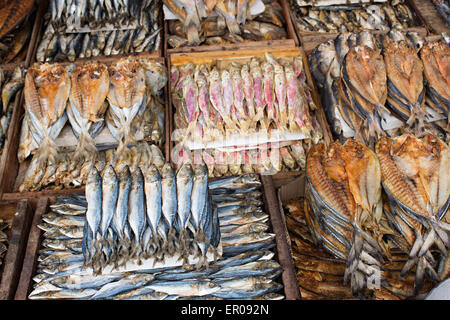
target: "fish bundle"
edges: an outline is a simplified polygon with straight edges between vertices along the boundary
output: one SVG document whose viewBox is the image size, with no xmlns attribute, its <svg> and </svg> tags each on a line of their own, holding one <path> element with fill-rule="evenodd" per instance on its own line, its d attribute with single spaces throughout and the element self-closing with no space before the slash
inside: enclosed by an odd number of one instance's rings
<svg viewBox="0 0 450 320">
<path fill-rule="evenodd" d="M 417 26 L 416 22 L 417 18 L 412 9 L 403 1 L 389 1 L 389 3 L 378 4 L 368 3 L 370 4 L 358 3 L 352 5 L 308 6 L 301 6 L 298 1 L 290 0 L 290 5 L 292 10 L 293 22 L 298 31 L 302 33 L 313 32 L 333 33 L 346 32 L 359 32 L 363 30 L 377 30 L 386 31 L 390 29 L 405 29 Z"/>
<path fill-rule="evenodd" d="M 139 167 L 144 168 L 154 163 L 158 168 L 162 168 L 165 158 L 161 151 L 156 145 L 145 142 L 140 142 L 130 148 L 130 153 L 127 157 L 119 156 L 114 148 L 99 151 L 97 155 L 85 158 L 77 158 L 75 152 L 62 153 L 55 163 L 48 162 L 43 165 L 39 165 L 38 158 L 34 156 L 29 165 L 19 186 L 14 188 L 20 192 L 47 190 L 59 190 L 64 188 L 68 189 L 76 187 L 81 187 L 85 185 L 90 171 L 94 165 L 102 174 L 107 166 L 111 166 L 118 171 L 126 164 L 133 168 Z"/>
<path fill-rule="evenodd" d="M 32 138 L 38 149 L 37 152 L 38 162 L 41 164 L 48 160 L 54 162 L 57 155 L 57 147 L 54 141 L 61 131 L 67 121 L 66 106 L 69 97 L 70 89 L 70 81 L 69 74 L 65 68 L 60 65 L 43 64 L 39 65 L 35 64 L 27 70 L 28 71 L 25 77 L 24 91 L 25 99 L 25 118 Z"/>
<path fill-rule="evenodd" d="M 209 149 L 189 151 L 178 146 L 172 150 L 172 160 L 177 168 L 186 163 L 196 164 L 204 161 L 208 167 L 210 177 L 232 176 L 247 173 L 253 173 L 268 174 L 286 171 L 297 170 L 304 170 L 306 163 L 306 155 L 313 142 L 309 139 L 292 142 L 268 144 L 266 148 L 261 146 L 259 149 L 254 149 L 235 151 L 222 151 L 214 149 Z"/>
<path fill-rule="evenodd" d="M 439 13 L 443 18 L 446 24 L 446 26 L 450 28 L 450 1 L 448 0 L 432 0 L 433 3 L 435 7 Z"/>
<path fill-rule="evenodd" d="M 284 27 L 285 21 L 283 14 L 283 10 L 279 2 L 275 0 L 263 0 L 264 12 L 257 14 L 251 14 L 250 9 L 256 1 L 228 0 L 222 0 L 206 2 L 201 2 L 189 0 L 185 0 L 178 2 L 167 0 L 162 1 L 165 6 L 176 18 L 176 20 L 169 20 L 168 24 L 169 28 L 169 36 L 167 40 L 170 47 L 175 48 L 186 46 L 197 46 L 202 44 L 209 45 L 219 45 L 252 41 L 275 40 L 287 39 L 287 33 Z"/>
<path fill-rule="evenodd" d="M 207 264 L 207 254 L 210 250 L 216 258 L 220 235 L 217 222 L 217 212 L 213 209 L 207 192 L 208 174 L 206 164 L 199 165 L 193 169 L 188 163 L 176 173 L 167 162 L 159 171 L 154 165 L 144 169 L 145 177 L 139 167 L 132 174 L 126 165 L 117 175 L 111 166 L 107 167 L 102 177 L 94 166 L 90 173 L 86 185 L 87 210 L 86 215 L 87 223 L 83 234 L 85 265 L 94 267 L 94 272 L 100 272 L 105 265 L 114 263 L 116 267 L 124 265 L 131 259 L 137 259 L 137 264 L 142 264 L 142 260 L 149 258 L 162 261 L 178 252 L 187 268 L 189 264 L 188 256 L 194 253 L 198 260 L 197 267 Z"/>
<path fill-rule="evenodd" d="M 182 142 L 175 149 L 175 158 L 181 158 L 177 151 L 187 148 L 187 141 L 205 144 L 223 141 L 230 146 L 226 152 L 231 153 L 249 149 L 263 149 L 268 147 L 267 138 L 274 137 L 280 140 L 296 140 L 284 138 L 289 134 L 303 135 L 305 139 L 311 139 L 313 143 L 317 143 L 323 139 L 323 131 L 317 120 L 317 109 L 312 99 L 310 90 L 307 85 L 301 57 L 276 59 L 267 52 L 263 60 L 252 58 L 250 63 L 239 64 L 234 62 L 227 68 L 220 69 L 216 66 L 187 64 L 177 67 L 173 66 L 171 72 L 171 90 L 172 102 L 176 109 L 174 117 L 175 129 L 172 135 L 173 140 Z M 236 146 L 237 138 L 258 136 L 256 145 Z M 280 154 L 279 150 L 272 148 L 274 156 Z M 237 159 L 236 167 L 246 162 Z M 289 156 L 284 149 L 283 155 L 286 155 L 286 161 Z M 248 157 L 243 154 L 241 158 Z"/>
<path fill-rule="evenodd" d="M 22 21 L 26 18 L 27 14 L 33 9 L 34 1 L 32 0 L 26 0 L 18 2 L 19 1 L 13 1 L 7 0 L 2 3 L 2 7 L 0 9 L 0 39 L 14 28 Z"/>
<path fill-rule="evenodd" d="M 424 276 L 428 275 L 433 281 L 441 281 L 435 269 L 436 259 L 431 252 L 432 247 L 436 247 L 443 261 L 448 255 L 450 244 L 449 239 L 450 227 L 447 216 L 450 202 L 450 177 L 448 173 L 450 155 L 448 146 L 434 135 L 427 134 L 422 140 L 408 133 L 396 138 L 383 138 L 377 143 L 376 150 L 381 165 L 382 179 L 383 186 L 388 198 L 391 222 L 403 236 L 403 240 L 399 245 L 409 256 L 408 261 L 403 265 L 402 276 L 416 265 L 415 291 L 419 290 L 423 286 Z"/>
<path fill-rule="evenodd" d="M 40 62 L 56 62 L 66 60 L 73 61 L 79 58 L 87 58 L 101 56 L 147 52 L 158 50 L 161 44 L 160 5 L 159 1 L 147 0 L 126 2 L 122 1 L 83 0 L 75 2 L 67 0 L 50 0 L 49 5 L 49 10 L 45 24 L 45 30 L 36 52 L 36 60 Z"/>
<path fill-rule="evenodd" d="M 35 284 L 29 299 L 106 299 L 129 300 L 159 300 L 196 299 L 210 300 L 235 299 L 279 300 L 284 298 L 280 291 L 283 287 L 277 282 L 283 269 L 274 259 L 274 234 L 268 233 L 268 216 L 262 208 L 262 195 L 261 182 L 257 175 L 243 175 L 238 177 L 219 179 L 208 183 L 208 190 L 216 218 L 212 220 L 214 224 L 218 223 L 220 227 L 219 237 L 223 247 L 223 256 L 216 261 L 211 261 L 208 267 L 197 270 L 185 270 L 182 266 L 145 269 L 134 271 L 114 271 L 96 275 L 83 268 L 84 261 L 82 239 L 86 218 L 85 214 L 87 206 L 86 197 L 76 195 L 57 197 L 56 202 L 50 206 L 50 211 L 42 215 L 42 221 L 38 226 L 44 233 L 42 245 L 39 251 L 37 273 L 33 278 Z M 185 198 L 181 195 L 178 199 L 178 206 L 186 204 Z M 255 200 L 251 203 L 244 199 L 250 197 Z M 177 186 L 179 182 L 180 170 L 177 175 Z M 188 228 L 195 226 L 188 221 Z M 121 186 L 119 181 L 119 200 Z M 208 227 L 206 233 L 210 232 Z"/>
<path fill-rule="evenodd" d="M 430 86 L 427 79 L 427 68 L 433 77 L 439 76 L 439 67 L 434 59 L 434 70 L 424 60 L 423 54 L 424 40 L 415 32 L 402 33 L 392 30 L 386 35 L 373 35 L 366 31 L 358 33 L 341 33 L 336 38 L 318 46 L 312 52 L 309 60 L 312 72 L 321 93 L 324 110 L 333 131 L 339 137 L 355 136 L 371 146 L 382 135 L 396 136 L 410 131 L 422 137 L 426 131 L 446 138 L 448 131 L 447 125 L 443 123 L 448 114 L 442 101 L 442 96 L 436 96 L 435 91 L 430 95 Z M 362 59 L 363 67 L 357 61 L 363 52 L 371 52 Z M 441 79 L 433 82 L 444 81 L 434 86 L 445 87 L 445 81 Z M 428 54 L 429 60 L 434 58 Z M 443 49 L 446 44 L 441 43 Z M 433 98 L 437 105 L 432 103 Z M 365 50 L 360 49 L 363 45 Z"/>
<path fill-rule="evenodd" d="M 18 92 L 23 88 L 24 84 L 24 72 L 21 67 L 17 67 L 11 72 L 0 68 L 0 88 L 2 97 L 0 107 L 1 105 L 0 112 L 0 149 L 2 149 L 5 142 L 7 134 L 13 111 L 13 107 L 18 99 Z"/>
<path fill-rule="evenodd" d="M 323 248 L 335 257 L 346 261 L 344 277 L 344 284 L 350 280 L 352 294 L 357 295 L 363 294 L 366 288 L 371 289 L 373 273 L 380 267 L 383 256 L 388 255 L 388 249 L 386 244 L 383 240 L 383 235 L 393 233 L 383 215 L 381 193 L 381 174 L 380 165 L 374 152 L 361 143 L 349 139 L 343 146 L 338 142 L 333 142 L 327 150 L 323 143 L 311 147 L 307 157 L 306 170 L 307 182 L 305 190 L 305 213 L 308 226 L 311 230 L 312 238 L 315 244 Z"/>
<path fill-rule="evenodd" d="M 287 227 L 289 232 L 293 257 L 302 298 L 304 300 L 352 300 L 357 299 L 352 293 L 350 285 L 344 283 L 344 277 L 346 265 L 345 260 L 339 259 L 314 245 L 311 233 L 308 228 L 304 208 L 304 198 L 297 198 L 283 203 Z M 428 293 L 433 287 L 433 282 L 426 280 L 423 287 L 419 292 L 419 296 L 414 294 L 414 273 L 411 271 L 400 280 L 400 271 L 403 265 L 407 260 L 407 256 L 394 245 L 389 245 L 389 256 L 381 264 L 380 273 L 385 281 L 381 282 L 379 287 L 365 292 L 364 299 L 375 300 L 401 300 L 414 297 L 418 298 Z"/>
</svg>

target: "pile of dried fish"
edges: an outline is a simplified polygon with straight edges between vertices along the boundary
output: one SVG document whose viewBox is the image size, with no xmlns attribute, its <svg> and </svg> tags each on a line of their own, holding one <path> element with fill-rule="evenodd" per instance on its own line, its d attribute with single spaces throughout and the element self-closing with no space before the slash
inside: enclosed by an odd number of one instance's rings
<svg viewBox="0 0 450 320">
<path fill-rule="evenodd" d="M 135 142 L 138 133 L 143 140 L 152 141 L 161 146 L 164 140 L 164 105 L 161 101 L 161 91 L 167 80 L 164 66 L 159 63 L 146 59 L 122 58 L 108 67 L 101 63 L 94 62 L 75 67 L 71 65 L 66 68 L 58 64 L 36 64 L 29 69 L 25 78 L 25 115 L 22 127 L 18 157 L 20 162 L 29 156 L 33 151 L 41 164 L 45 164 L 47 160 L 53 163 L 59 163 L 56 140 L 68 119 L 77 141 L 74 160 L 81 158 L 91 158 L 97 150 L 93 139 L 100 134 L 106 122 L 109 131 L 119 146 L 119 152 Z M 108 147 L 113 147 L 116 143 Z"/>
<path fill-rule="evenodd" d="M 3 221 L 3 219 L 0 219 L 0 266 L 3 262 L 3 259 L 6 253 L 8 248 L 7 245 L 8 241 L 8 237 L 6 233 L 10 226 L 6 221 Z"/>
<path fill-rule="evenodd" d="M 13 108 L 19 96 L 17 92 L 23 88 L 24 84 L 24 70 L 20 67 L 16 67 L 12 72 L 4 70 L 0 68 L 0 88 L 1 92 L 0 115 L 0 149 L 2 149 L 6 138 L 7 134 L 13 111 Z"/>
<path fill-rule="evenodd" d="M 315 245 L 323 248 L 335 257 L 346 261 L 344 277 L 344 284 L 351 280 L 351 290 L 354 295 L 363 295 L 367 288 L 370 289 L 373 284 L 372 276 L 380 267 L 383 256 L 389 256 L 389 247 L 382 237 L 393 233 L 383 212 L 383 205 L 381 195 L 381 172 L 380 165 L 375 153 L 364 145 L 349 138 L 344 145 L 334 141 L 327 149 L 323 143 L 312 146 L 307 157 L 306 169 L 307 183 L 305 189 L 305 214 Z"/>
<path fill-rule="evenodd" d="M 177 48 L 185 46 L 196 46 L 201 44 L 212 45 L 219 45 L 252 41 L 274 40 L 287 39 L 287 34 L 284 27 L 285 21 L 283 14 L 283 10 L 280 4 L 277 0 L 262 0 L 264 8 L 263 12 L 256 14 L 252 14 L 250 8 L 258 1 L 226 0 L 198 1 L 187 0 L 179 1 L 163 0 L 164 6 L 175 16 L 177 20 L 169 20 L 168 24 L 169 28 L 168 44 L 173 48 Z"/>
<path fill-rule="evenodd" d="M 239 175 L 245 173 L 274 174 L 278 172 L 294 170 L 304 170 L 306 162 L 306 155 L 312 144 L 311 139 L 306 139 L 293 142 L 279 143 L 268 143 L 266 148 L 253 149 L 228 152 L 217 149 L 210 149 L 190 151 L 182 148 L 173 148 L 171 161 L 178 167 L 186 163 L 194 164 L 205 162 L 208 167 L 210 177 L 215 177 Z"/>
<path fill-rule="evenodd" d="M 402 276 L 416 265 L 415 291 L 419 290 L 423 286 L 424 276 L 427 275 L 434 281 L 440 282 L 442 277 L 448 276 L 448 260 L 445 268 L 445 259 L 448 255 L 450 247 L 450 226 L 449 222 L 450 188 L 450 177 L 449 173 L 450 161 L 450 151 L 449 146 L 433 135 L 428 134 L 421 140 L 410 134 L 405 134 L 399 137 L 391 139 L 384 136 L 377 144 L 376 151 L 380 162 L 383 187 L 387 195 L 389 207 L 386 214 L 391 224 L 401 236 L 395 238 L 395 243 L 409 255 L 408 261 L 404 264 L 401 274 Z M 440 270 L 436 272 L 436 263 L 441 258 Z M 438 252 L 433 255 L 431 250 L 431 249 L 438 248 Z"/>
<path fill-rule="evenodd" d="M 301 57 L 287 58 L 275 58 L 266 52 L 264 59 L 252 58 L 249 63 L 233 62 L 230 66 L 220 69 L 216 66 L 188 64 L 171 68 L 171 89 L 172 101 L 176 109 L 174 117 L 175 127 L 171 140 L 180 142 L 173 150 L 174 163 L 179 166 L 191 158 L 189 142 L 200 143 L 205 150 L 198 153 L 211 169 L 217 164 L 217 172 L 227 173 L 229 164 L 231 174 L 258 172 L 252 165 L 263 161 L 268 171 L 272 166 L 275 172 L 283 170 L 283 161 L 290 170 L 303 162 L 304 153 L 301 142 L 292 142 L 295 138 L 285 138 L 289 135 L 301 136 L 314 144 L 323 139 L 323 132 L 316 115 L 317 109 L 312 99 L 310 89 L 307 85 Z M 208 143 L 220 143 L 222 148 L 207 149 Z M 271 137 L 277 139 L 277 143 L 267 143 Z M 243 137 L 248 139 L 245 145 L 241 144 Z M 191 162 L 199 157 L 193 153 Z M 251 159 L 257 153 L 259 157 Z"/>
<path fill-rule="evenodd" d="M 262 209 L 261 183 L 258 177 L 253 175 L 244 175 L 239 177 L 227 178 L 208 183 L 213 209 L 218 215 L 223 253 L 222 258 L 210 263 L 208 268 L 186 270 L 182 267 L 167 267 L 143 269 L 136 271 L 116 271 L 95 275 L 83 268 L 84 259 L 82 245 L 83 227 L 86 222 L 85 215 L 87 204 L 84 196 L 74 196 L 58 198 L 56 203 L 50 206 L 51 211 L 43 215 L 43 222 L 38 226 L 45 231 L 41 249 L 38 258 L 38 273 L 33 279 L 36 283 L 29 299 L 117 299 L 140 300 L 209 299 L 249 299 L 278 300 L 284 298 L 279 292 L 283 286 L 276 282 L 281 273 L 281 266 L 273 259 L 274 235 L 266 232 L 268 228 L 268 216 Z M 178 201 L 178 211 L 183 210 L 184 201 Z M 251 197 L 254 201 L 244 200 Z M 165 209 L 159 207 L 160 213 Z"/>
<path fill-rule="evenodd" d="M 311 7 L 299 6 L 298 1 L 294 0 L 290 0 L 292 11 L 293 22 L 299 32 L 358 32 L 364 30 L 377 30 L 386 31 L 391 28 L 396 29 L 403 29 L 415 27 L 417 19 L 412 9 L 402 0 L 393 0 L 388 3 L 378 4 L 371 3 L 367 4 L 362 3 L 349 5 L 321 6 L 315 6 Z"/>
<path fill-rule="evenodd" d="M 129 1 L 78 0 L 50 0 L 49 5 L 49 13 L 47 14 L 46 29 L 37 49 L 36 60 L 40 62 L 62 61 L 66 60 L 73 61 L 78 58 L 84 58 L 132 53 L 149 52 L 159 49 L 161 40 L 160 11 L 160 2 L 152 0 Z"/>
<path fill-rule="evenodd" d="M 448 0 L 431 0 L 439 13 L 444 19 L 446 26 L 450 28 L 450 1 Z"/>
<path fill-rule="evenodd" d="M 357 34 L 347 33 L 340 33 L 335 40 L 331 40 L 316 47 L 310 55 L 310 66 L 322 94 L 322 103 L 329 122 L 336 135 L 346 137 L 355 135 L 372 147 L 381 135 L 398 135 L 396 128 L 412 131 L 419 136 L 429 132 L 440 136 L 445 140 L 448 135 L 448 126 L 444 119 L 448 117 L 448 94 L 449 88 L 443 71 L 450 62 L 448 58 L 449 45 L 444 43 L 426 43 L 416 32 L 409 32 L 405 35 L 397 31 L 391 31 L 386 35 L 373 35 L 366 31 Z"/>
<path fill-rule="evenodd" d="M 307 222 L 304 211 L 304 198 L 290 200 L 283 204 L 287 226 L 291 242 L 292 253 L 297 274 L 297 278 L 303 300 L 358 299 L 352 295 L 350 284 L 344 284 L 344 277 L 346 265 L 344 260 L 336 258 L 325 251 L 315 246 Z M 380 264 L 380 274 L 385 281 L 380 282 L 380 286 L 366 291 L 365 299 L 386 300 L 397 300 L 415 297 L 414 290 L 414 275 L 411 271 L 401 279 L 400 274 L 403 265 L 408 259 L 407 255 L 394 246 L 389 246 L 390 257 Z M 425 295 L 433 286 L 432 281 L 426 281 L 424 286 L 420 291 L 420 296 Z"/>
<path fill-rule="evenodd" d="M 16 181 L 23 181 L 16 188 L 19 192 L 32 191 L 38 191 L 44 189 L 56 190 L 66 188 L 81 187 L 85 185 L 90 171 L 94 165 L 101 174 L 107 166 L 112 166 L 115 170 L 119 170 L 126 164 L 133 170 L 138 167 L 148 166 L 154 164 L 160 169 L 165 164 L 165 158 L 160 149 L 155 145 L 150 145 L 145 142 L 140 142 L 130 148 L 130 152 L 127 157 L 123 157 L 118 154 L 116 149 L 110 149 L 99 151 L 97 155 L 89 158 L 75 158 L 74 152 L 62 153 L 57 157 L 56 162 L 52 162 L 48 161 L 40 165 L 37 157 L 33 157 L 24 174 L 23 178 Z"/>
</svg>

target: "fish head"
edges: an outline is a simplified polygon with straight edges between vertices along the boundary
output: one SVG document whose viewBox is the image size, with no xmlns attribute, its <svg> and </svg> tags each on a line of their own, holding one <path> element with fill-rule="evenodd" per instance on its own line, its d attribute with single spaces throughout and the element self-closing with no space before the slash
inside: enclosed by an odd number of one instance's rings
<svg viewBox="0 0 450 320">
<path fill-rule="evenodd" d="M 208 176 L 208 168 L 205 163 L 205 162 L 202 161 L 202 162 L 194 167 L 194 176 L 198 177 L 202 177 L 207 178 Z"/>
<path fill-rule="evenodd" d="M 185 179 L 189 179 L 189 180 L 193 178 L 194 174 L 192 167 L 190 163 L 186 163 L 180 168 L 177 175 L 177 180 L 178 178 Z"/>
<path fill-rule="evenodd" d="M 103 181 L 107 183 L 109 183 L 113 181 L 117 181 L 117 177 L 116 173 L 111 165 L 108 165 L 104 171 L 103 174 Z"/>
<path fill-rule="evenodd" d="M 175 176 L 174 171 L 170 163 L 165 163 L 161 170 L 161 175 L 162 179 L 173 179 Z"/>
<path fill-rule="evenodd" d="M 87 180 L 87 184 L 91 184 L 96 185 L 101 184 L 101 180 L 102 180 L 99 172 L 95 166 L 93 166 L 90 171 Z"/>
</svg>

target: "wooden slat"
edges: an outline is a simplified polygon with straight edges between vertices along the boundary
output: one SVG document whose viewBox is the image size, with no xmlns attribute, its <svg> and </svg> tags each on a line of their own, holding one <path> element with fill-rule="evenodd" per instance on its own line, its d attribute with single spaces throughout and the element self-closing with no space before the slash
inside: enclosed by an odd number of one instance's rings
<svg viewBox="0 0 450 320">
<path fill-rule="evenodd" d="M 410 4 L 413 8 L 417 14 L 423 21 L 426 27 L 429 29 L 430 33 L 439 34 L 443 32 L 450 33 L 450 29 L 445 24 L 445 20 L 439 13 L 433 4 L 431 0 L 409 0 Z"/>
<path fill-rule="evenodd" d="M 281 213 L 275 190 L 271 176 L 263 175 L 261 177 L 264 190 L 264 201 L 269 214 L 273 231 L 276 235 L 277 254 L 279 262 L 282 267 L 282 278 L 286 300 L 296 300 L 301 299 L 299 287 L 296 278 L 296 274 L 290 247 L 288 242 L 289 240 L 284 218 Z"/>
<path fill-rule="evenodd" d="M 32 215 L 32 211 L 30 206 L 26 200 L 21 200 L 17 205 L 16 213 L 15 213 L 11 229 L 11 235 L 8 241 L 8 249 L 3 263 L 4 267 L 0 284 L 0 300 L 8 300 L 13 299 L 17 287 L 25 252 L 26 245 L 28 238 L 28 233 Z"/>
<path fill-rule="evenodd" d="M 32 288 L 32 278 L 35 272 L 37 264 L 37 256 L 41 241 L 41 230 L 37 226 L 41 221 L 42 215 L 46 212 L 48 207 L 49 201 L 47 197 L 42 197 L 39 201 L 36 208 L 32 222 L 27 243 L 23 265 L 21 269 L 20 276 L 16 292 L 14 298 L 16 300 L 27 300 L 28 294 Z"/>
</svg>

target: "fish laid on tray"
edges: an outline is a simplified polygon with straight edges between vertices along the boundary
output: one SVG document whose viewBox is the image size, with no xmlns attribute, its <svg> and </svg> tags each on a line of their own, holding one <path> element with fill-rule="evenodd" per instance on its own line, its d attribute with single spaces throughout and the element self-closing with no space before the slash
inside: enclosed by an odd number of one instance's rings
<svg viewBox="0 0 450 320">
<path fill-rule="evenodd" d="M 19 98 L 18 92 L 23 88 L 24 84 L 24 71 L 22 67 L 17 67 L 12 71 L 7 71 L 0 68 L 0 88 L 1 92 L 0 113 L 0 150 L 3 150 L 3 146 L 5 142 L 14 107 L 16 103 L 16 99 L 20 99 Z"/>
<path fill-rule="evenodd" d="M 322 32 L 326 33 L 351 32 L 358 32 L 364 30 L 378 30 L 385 31 L 391 29 L 404 29 L 417 26 L 417 18 L 413 11 L 405 1 L 401 0 L 394 0 L 379 4 L 375 3 L 367 3 L 341 4 L 325 6 L 321 6 L 317 4 L 313 6 L 302 6 L 298 0 L 290 0 L 290 4 L 292 9 L 292 15 L 295 26 L 299 32 Z"/>
<path fill-rule="evenodd" d="M 402 275 L 416 266 L 415 290 L 419 290 L 423 284 L 425 274 L 434 281 L 441 281 L 443 276 L 448 272 L 448 266 L 444 268 L 450 247 L 450 231 L 449 216 L 450 194 L 450 177 L 449 173 L 450 161 L 450 151 L 449 146 L 434 135 L 428 134 L 421 140 L 410 134 L 405 134 L 395 138 L 382 137 L 376 146 L 376 152 L 380 162 L 383 187 L 386 193 L 389 213 L 387 216 L 391 224 L 401 236 L 397 240 L 398 244 L 409 256 L 402 269 Z M 439 270 L 435 268 L 441 259 Z M 439 254 L 432 254 L 432 250 L 436 250 Z"/>
<path fill-rule="evenodd" d="M 280 291 L 283 287 L 278 283 L 282 268 L 273 258 L 274 235 L 268 232 L 268 216 L 263 210 L 261 182 L 256 175 L 245 175 L 208 182 L 204 165 L 197 167 L 184 167 L 176 173 L 176 186 L 176 197 L 166 198 L 171 188 L 167 188 L 168 175 L 158 176 L 158 170 L 153 170 L 154 174 L 144 178 L 144 184 L 140 183 L 139 175 L 119 175 L 117 203 L 111 202 L 114 186 L 113 181 L 99 178 L 93 179 L 93 188 L 87 199 L 83 196 L 60 197 L 50 207 L 51 211 L 43 215 L 39 228 L 45 231 L 41 249 L 38 256 L 37 275 L 32 279 L 35 283 L 29 299 L 114 299 L 137 300 L 213 299 L 241 299 L 278 300 L 284 298 Z M 195 227 L 201 225 L 215 226 L 222 246 L 222 257 L 209 263 L 208 268 L 193 268 L 187 264 L 180 266 L 142 269 L 138 271 L 125 271 L 114 270 L 110 273 L 93 274 L 84 269 L 83 242 L 83 229 L 88 221 L 97 223 L 100 237 L 109 219 L 104 219 L 106 210 L 110 210 L 115 206 L 105 237 L 118 234 L 113 243 L 121 245 L 119 250 L 130 252 L 136 230 L 143 227 L 142 244 L 154 245 L 152 230 L 157 232 L 156 237 L 168 236 L 166 217 L 167 209 L 173 208 L 176 215 L 176 227 L 183 227 L 182 221 L 187 221 L 187 239 L 194 239 Z M 208 203 L 212 206 L 214 220 L 206 221 L 207 215 L 197 215 Z M 97 212 L 102 209 L 102 217 L 95 219 L 88 218 L 95 203 Z M 145 199 L 145 209 L 137 215 L 135 209 Z M 102 255 L 113 257 L 115 253 L 104 250 Z M 211 235 L 212 229 L 205 228 L 205 236 Z M 119 226 L 130 226 L 123 234 Z M 150 228 L 158 217 L 156 230 Z M 242 199 L 249 197 L 253 199 L 251 203 Z M 130 206 L 123 206 L 128 197 Z M 158 197 L 162 197 L 162 205 L 157 202 Z M 173 202 L 170 206 L 164 199 L 169 199 Z M 102 199 L 101 203 L 94 199 Z"/>
<path fill-rule="evenodd" d="M 170 47 L 177 48 L 186 46 L 209 45 L 218 45 L 256 41 L 275 40 L 287 39 L 287 33 L 285 29 L 285 20 L 282 7 L 277 0 L 263 0 L 261 4 L 265 7 L 260 14 L 251 14 L 250 9 L 256 2 L 255 0 L 246 1 L 236 0 L 231 0 L 197 1 L 185 0 L 181 1 L 163 0 L 165 6 L 177 19 L 168 21 L 169 33 L 167 41 Z"/>
<path fill-rule="evenodd" d="M 172 67 L 170 81 L 172 101 L 175 108 L 175 129 L 172 135 L 172 140 L 180 142 L 174 149 L 173 159 L 180 165 L 191 157 L 188 146 L 191 141 L 205 145 L 212 143 L 222 144 L 223 149 L 205 150 L 197 152 L 211 168 L 217 162 L 221 168 L 217 170 L 226 172 L 229 164 L 235 167 L 231 172 L 256 172 L 252 166 L 255 162 L 255 152 L 268 165 L 267 170 L 274 164 L 275 172 L 281 171 L 283 160 L 290 169 L 303 160 L 304 154 L 302 144 L 297 141 L 293 142 L 286 138 L 287 133 L 300 135 L 316 144 L 323 139 L 323 131 L 317 119 L 317 109 L 312 99 L 311 90 L 307 85 L 301 56 L 290 58 L 276 58 L 267 52 L 263 58 L 253 58 L 247 63 L 234 62 L 227 67 L 211 66 L 207 64 L 197 65 L 190 63 L 177 67 Z M 258 135 L 257 141 L 249 142 L 248 145 L 237 144 L 237 140 Z M 281 143 L 267 143 L 271 137 Z M 233 157 L 232 162 L 219 157 Z M 192 158 L 199 158 L 194 153 Z"/>
<path fill-rule="evenodd" d="M 22 125 L 18 157 L 20 163 L 31 154 L 39 158 L 39 162 L 42 166 L 48 161 L 54 165 L 65 160 L 65 154 L 57 154 L 58 148 L 55 141 L 68 120 L 73 133 L 77 140 L 73 157 L 74 162 L 82 159 L 91 160 L 97 156 L 97 149 L 93 139 L 106 127 L 113 138 L 117 141 L 119 154 L 128 146 L 134 143 L 138 134 L 143 140 L 150 141 L 162 146 L 164 135 L 164 105 L 161 97 L 167 78 L 164 66 L 159 63 L 144 59 L 122 58 L 108 67 L 102 63 L 96 62 L 75 66 L 64 67 L 59 64 L 36 64 L 29 69 L 25 78 L 25 116 Z"/>
<path fill-rule="evenodd" d="M 364 145 L 352 139 L 348 139 L 343 146 L 338 142 L 333 142 L 327 149 L 323 143 L 312 146 L 308 154 L 306 164 L 305 211 L 306 219 L 313 240 L 316 245 L 321 247 L 334 256 L 346 262 L 344 273 L 344 283 L 350 282 L 351 292 L 355 295 L 363 295 L 366 288 L 370 289 L 374 284 L 373 274 L 379 268 L 384 257 L 389 255 L 389 249 L 382 237 L 393 233 L 383 212 L 381 177 L 380 164 L 374 152 Z"/>
<path fill-rule="evenodd" d="M 48 62 L 68 60 L 73 61 L 78 58 L 88 58 L 92 57 L 145 52 L 150 52 L 159 49 L 161 45 L 160 2 L 152 0 L 130 1 L 104 0 L 80 0 L 75 3 L 71 0 L 50 0 L 49 5 L 49 10 L 45 24 L 45 30 L 36 52 L 36 60 L 40 62 Z"/>
<path fill-rule="evenodd" d="M 397 31 L 391 31 L 386 35 L 373 35 L 366 31 L 357 34 L 351 33 L 341 33 L 336 38 L 316 47 L 310 55 L 310 66 L 322 95 L 322 104 L 335 135 L 347 137 L 353 135 L 373 147 L 376 140 L 383 135 L 397 135 L 406 130 L 421 136 L 426 132 L 436 134 L 445 140 L 448 139 L 448 101 L 446 92 L 450 89 L 445 71 L 450 62 L 449 57 L 450 46 L 443 42 L 427 43 L 416 33 L 409 31 L 406 35 Z"/>
<path fill-rule="evenodd" d="M 307 300 L 348 300 L 359 299 L 353 295 L 349 284 L 344 284 L 344 277 L 346 265 L 345 260 L 339 259 L 314 245 L 311 233 L 308 227 L 304 209 L 304 199 L 300 198 L 287 201 L 283 204 L 287 226 L 291 243 L 292 252 L 302 299 Z M 432 281 L 426 280 L 418 296 L 414 294 L 414 273 L 411 271 L 401 278 L 400 273 L 402 266 L 407 260 L 408 256 L 391 243 L 389 247 L 390 257 L 380 263 L 380 273 L 385 281 L 380 283 L 379 287 L 365 291 L 364 299 L 383 300 L 401 300 L 414 297 L 415 298 L 423 297 L 432 289 L 433 285 Z"/>
</svg>

